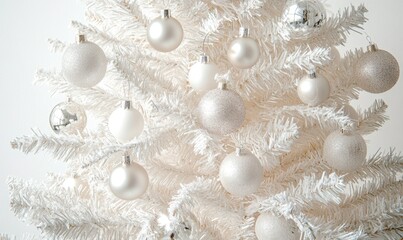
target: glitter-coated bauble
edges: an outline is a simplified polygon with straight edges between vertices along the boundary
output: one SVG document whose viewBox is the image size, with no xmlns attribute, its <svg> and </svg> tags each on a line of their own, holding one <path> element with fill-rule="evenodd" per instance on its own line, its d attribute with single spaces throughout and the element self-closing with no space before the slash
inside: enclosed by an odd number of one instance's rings
<svg viewBox="0 0 403 240">
<path fill-rule="evenodd" d="M 241 36 L 233 40 L 229 46 L 227 55 L 229 60 L 234 67 L 242 69 L 250 68 L 256 64 L 259 59 L 260 55 L 260 49 L 258 43 L 255 39 L 249 37 L 248 34 L 249 34 L 247 29 L 241 28 L 240 32 Z"/>
<path fill-rule="evenodd" d="M 272 214 L 264 213 L 257 218 L 255 225 L 255 231 L 256 235 L 259 240 L 296 240 L 300 239 L 300 232 L 298 228 L 295 223 L 290 220 L 288 220 L 281 216 L 276 216 Z"/>
<path fill-rule="evenodd" d="M 367 149 L 366 142 L 360 134 L 352 132 L 347 132 L 335 131 L 326 138 L 324 143 L 323 152 L 323 157 L 326 162 L 333 168 L 341 171 L 348 172 L 356 170 L 362 166 L 366 160 Z"/>
<path fill-rule="evenodd" d="M 216 64 L 203 59 L 208 59 L 207 56 L 201 56 L 201 57 L 200 61 L 191 66 L 188 77 L 190 86 L 198 92 L 204 92 L 217 88 L 218 83 L 215 79 L 215 76 L 218 72 L 218 68 Z"/>
<path fill-rule="evenodd" d="M 155 19 L 148 25 L 147 32 L 147 39 L 151 46 L 158 51 L 163 52 L 167 52 L 171 51 L 175 49 L 179 46 L 182 41 L 183 37 L 183 30 L 181 24 L 174 18 L 170 16 L 169 10 L 162 10 L 162 16 Z"/>
<path fill-rule="evenodd" d="M 316 106 L 321 104 L 326 101 L 329 97 L 330 93 L 330 87 L 329 83 L 327 79 L 320 75 L 315 75 L 310 74 L 302 78 L 298 83 L 298 95 L 301 101 L 306 104 L 310 106 Z"/>
<path fill-rule="evenodd" d="M 282 20 L 288 27 L 290 31 L 290 35 L 294 38 L 299 39 L 308 38 L 320 28 L 323 24 L 326 19 L 326 13 L 325 9 L 323 5 L 320 1 L 314 0 L 302 0 L 298 1 L 294 0 L 289 0 L 283 12 Z"/>
<path fill-rule="evenodd" d="M 225 190 L 234 195 L 239 196 L 243 196 L 251 194 L 257 191 L 263 179 L 263 168 L 261 164 L 257 158 L 251 153 L 249 151 L 236 149 L 237 151 L 226 156 L 222 162 L 220 166 L 219 173 L 219 178 L 221 183 Z"/>
<path fill-rule="evenodd" d="M 66 101 L 68 102 L 63 102 L 56 105 L 52 110 L 49 117 L 49 122 L 52 129 L 55 133 L 77 134 L 82 132 L 86 126 L 87 122 L 87 117 L 85 111 L 82 106 L 72 101 Z"/>
<path fill-rule="evenodd" d="M 226 89 L 222 89 L 218 88 L 208 92 L 204 95 L 199 103 L 198 108 L 199 121 L 205 129 L 212 133 L 217 134 L 224 135 L 236 131 L 242 124 L 245 118 L 245 107 L 242 98 L 236 92 Z"/>
<path fill-rule="evenodd" d="M 112 134 L 119 142 L 124 143 L 131 141 L 134 138 L 138 136 L 142 133 L 144 126 L 144 120 L 142 114 L 137 110 L 132 107 L 130 101 L 124 101 L 121 107 L 117 108 L 109 117 L 108 125 L 109 129 Z"/>
<path fill-rule="evenodd" d="M 134 162 L 126 163 L 121 166 L 116 167 L 111 173 L 109 180 L 110 189 L 115 196 L 121 199 L 126 200 L 133 200 L 139 197 L 144 194 L 147 189 L 149 181 L 147 172 L 142 166 Z"/>
<path fill-rule="evenodd" d="M 371 51 L 366 52 L 362 56 L 358 61 L 355 70 L 355 75 L 357 82 L 358 86 L 364 90 L 371 93 L 382 93 L 390 89 L 395 85 L 399 78 L 400 72 L 399 64 L 393 55 L 386 51 L 382 50 L 376 48 L 376 44 L 369 47 L 370 48 L 372 47 Z"/>
<path fill-rule="evenodd" d="M 62 58 L 62 71 L 64 76 L 66 80 L 78 87 L 89 88 L 94 86 L 98 84 L 103 78 L 106 72 L 107 64 L 107 60 L 105 55 L 103 51 L 99 46 L 94 43 L 87 41 L 83 41 L 85 42 L 74 43 L 69 46 L 65 51 Z"/>
</svg>

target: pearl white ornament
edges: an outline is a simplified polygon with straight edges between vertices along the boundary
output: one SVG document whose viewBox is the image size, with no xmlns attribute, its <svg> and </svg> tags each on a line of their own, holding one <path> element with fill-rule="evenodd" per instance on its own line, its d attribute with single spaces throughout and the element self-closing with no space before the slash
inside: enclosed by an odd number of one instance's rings
<svg viewBox="0 0 403 240">
<path fill-rule="evenodd" d="M 140 112 L 133 108 L 130 101 L 124 101 L 123 106 L 117 109 L 111 114 L 109 118 L 108 125 L 109 129 L 112 134 L 119 142 L 124 143 L 131 141 L 135 137 L 139 136 L 143 130 L 144 126 L 144 121 L 143 117 Z"/>
<path fill-rule="evenodd" d="M 212 62 L 209 62 L 209 60 L 208 56 L 204 55 L 203 54 L 200 58 L 199 62 L 196 63 L 190 68 L 188 77 L 189 81 L 189 83 L 193 89 L 199 92 L 204 92 L 217 88 L 218 83 L 215 79 L 215 76 L 218 72 L 218 68 L 216 64 Z"/>
<path fill-rule="evenodd" d="M 259 240 L 298 240 L 300 236 L 300 232 L 295 223 L 290 220 L 287 220 L 283 217 L 279 216 L 275 216 L 271 214 L 263 213 L 257 219 L 255 225 L 255 231 L 256 235 Z"/>
<path fill-rule="evenodd" d="M 387 91 L 395 85 L 399 78 L 400 73 L 400 69 L 399 64 L 393 55 L 386 51 L 378 49 L 376 45 L 372 44 L 373 45 L 368 46 L 368 52 L 364 53 L 360 59 L 359 59 L 355 69 L 355 76 L 357 80 L 357 85 L 367 92 L 374 93 L 382 93 Z"/>
<path fill-rule="evenodd" d="M 243 69 L 250 68 L 256 64 L 259 59 L 260 55 L 260 49 L 257 41 L 249 37 L 249 29 L 240 27 L 240 37 L 235 39 L 231 43 L 228 50 L 228 58 L 232 65 L 238 68 Z"/>
<path fill-rule="evenodd" d="M 263 168 L 261 164 L 257 158 L 251 153 L 247 151 L 243 150 L 237 149 L 237 151 L 226 156 L 222 162 L 220 166 L 219 173 L 219 178 L 224 189 L 230 193 L 237 196 L 243 196 L 251 194 L 257 191 L 263 179 Z"/>
<path fill-rule="evenodd" d="M 183 30 L 181 24 L 174 18 L 170 14 L 170 10 L 166 9 L 162 10 L 161 17 L 155 19 L 148 25 L 147 32 L 147 39 L 151 46 L 158 51 L 163 52 L 167 52 L 171 51 L 175 49 L 179 46 L 182 41 L 183 37 Z"/>
<path fill-rule="evenodd" d="M 211 90 L 204 95 L 199 103 L 198 108 L 199 116 L 199 120 L 203 127 L 210 132 L 216 134 L 224 135 L 235 131 L 241 126 L 245 118 L 245 107 L 242 98 L 235 92 L 227 89 L 225 83 L 220 83 L 218 89 Z"/>
<path fill-rule="evenodd" d="M 117 197 L 124 200 L 133 200 L 139 197 L 144 194 L 148 187 L 149 180 L 148 175 L 145 169 L 140 165 L 134 162 L 130 162 L 130 156 L 124 156 L 125 162 L 122 166 L 116 167 L 111 173 L 109 180 L 109 186 L 112 193 Z"/>
<path fill-rule="evenodd" d="M 105 55 L 103 51 L 99 46 L 94 43 L 85 40 L 84 35 L 79 35 L 79 39 L 78 43 L 71 44 L 65 51 L 62 58 L 62 71 L 64 76 L 66 80 L 78 87 L 89 88 L 94 86 L 98 84 L 103 78 L 106 72 L 107 64 L 107 60 Z"/>
<path fill-rule="evenodd" d="M 298 95 L 301 101 L 306 104 L 310 106 L 316 106 L 321 104 L 326 101 L 329 97 L 330 93 L 330 87 L 329 83 L 327 79 L 320 75 L 316 75 L 315 73 L 311 73 L 300 80 L 298 84 Z"/>
<path fill-rule="evenodd" d="M 337 131 L 333 131 L 326 139 L 324 143 L 323 152 L 323 157 L 326 162 L 333 168 L 340 171 L 349 172 L 356 170 L 362 166 L 366 160 L 367 148 L 365 141 L 361 135 L 357 133 L 352 133 Z"/>
<path fill-rule="evenodd" d="M 81 106 L 74 102 L 70 98 L 67 102 L 63 102 L 56 105 L 52 110 L 49 117 L 49 123 L 52 129 L 55 133 L 78 134 L 82 132 L 86 126 L 87 121 L 87 117 L 85 111 Z"/>
</svg>

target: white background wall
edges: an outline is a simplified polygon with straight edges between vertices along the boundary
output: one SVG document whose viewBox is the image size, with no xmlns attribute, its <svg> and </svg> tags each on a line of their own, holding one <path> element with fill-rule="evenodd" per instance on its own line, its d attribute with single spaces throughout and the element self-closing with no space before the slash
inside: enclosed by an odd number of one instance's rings
<svg viewBox="0 0 403 240">
<path fill-rule="evenodd" d="M 48 125 L 48 115 L 53 106 L 64 98 L 60 96 L 50 96 L 46 88 L 31 86 L 35 70 L 39 68 L 54 68 L 60 65 L 60 56 L 49 53 L 46 38 L 55 38 L 68 41 L 74 40 L 74 35 L 69 26 L 70 20 L 84 20 L 84 10 L 82 4 L 75 0 L 47 0 L 25 1 L 0 0 L 0 107 L 1 111 L 0 132 L 0 233 L 9 233 L 20 236 L 24 233 L 35 233 L 35 227 L 27 226 L 14 217 L 13 213 L 9 209 L 8 191 L 6 181 L 7 176 L 14 176 L 41 180 L 48 171 L 64 171 L 64 164 L 52 161 L 49 156 L 41 153 L 37 155 L 25 155 L 10 148 L 9 142 L 13 137 L 29 134 L 32 127 L 37 127 L 46 132 L 50 132 Z M 394 54 L 403 67 L 403 22 L 402 18 L 403 0 L 365 0 L 365 4 L 369 11 L 367 16 L 370 20 L 365 26 L 367 32 L 378 45 Z M 368 107 L 375 99 L 382 98 L 389 104 L 388 114 L 391 118 L 380 131 L 364 138 L 368 140 L 369 152 L 373 153 L 379 148 L 396 147 L 399 153 L 402 149 L 403 135 L 402 121 L 403 117 L 402 105 L 403 99 L 403 82 L 401 79 L 391 91 L 380 95 L 362 94 L 359 101 L 354 102 L 354 106 Z M 330 13 L 335 13 L 338 9 L 343 8 L 351 4 L 358 5 L 363 1 L 351 0 L 328 0 L 327 4 Z M 341 52 L 347 49 L 366 46 L 367 42 L 364 36 L 353 33 L 345 48 L 340 48 Z"/>
</svg>

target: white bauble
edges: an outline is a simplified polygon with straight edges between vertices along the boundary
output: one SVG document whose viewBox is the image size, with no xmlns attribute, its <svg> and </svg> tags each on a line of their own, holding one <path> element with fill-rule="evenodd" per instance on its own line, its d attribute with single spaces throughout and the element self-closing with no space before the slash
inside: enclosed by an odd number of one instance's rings
<svg viewBox="0 0 403 240">
<path fill-rule="evenodd" d="M 298 83 L 298 95 L 301 101 L 306 104 L 310 106 L 316 106 L 321 104 L 326 101 L 329 97 L 330 93 L 330 87 L 329 83 L 327 79 L 320 75 L 313 74 L 309 74 L 301 79 Z"/>
<path fill-rule="evenodd" d="M 300 239 L 300 232 L 295 223 L 290 220 L 287 220 L 283 217 L 279 216 L 275 216 L 271 214 L 263 213 L 257 219 L 255 225 L 255 231 L 256 235 L 259 240 L 296 240 Z"/>
<path fill-rule="evenodd" d="M 134 162 L 130 162 L 130 158 L 121 166 L 119 166 L 112 170 L 109 180 L 109 186 L 112 193 L 117 197 L 124 200 L 133 200 L 139 197 L 144 194 L 148 187 L 149 180 L 148 175 L 145 169 L 140 165 Z"/>
<path fill-rule="evenodd" d="M 333 168 L 341 171 L 348 172 L 356 170 L 362 166 L 366 162 L 367 147 L 365 141 L 361 135 L 357 133 L 342 132 L 338 130 L 331 133 L 326 139 L 324 143 L 323 152 L 323 157 L 326 162 Z"/>
<path fill-rule="evenodd" d="M 52 129 L 56 133 L 79 134 L 83 131 L 86 126 L 87 122 L 87 118 L 86 113 L 82 106 L 74 102 L 70 98 L 67 102 L 63 102 L 56 105 L 52 110 L 49 117 L 49 123 Z"/>
<path fill-rule="evenodd" d="M 111 114 L 109 118 L 108 125 L 110 131 L 115 138 L 120 142 L 125 143 L 131 141 L 135 137 L 139 136 L 143 130 L 144 126 L 144 120 L 142 114 L 131 106 L 131 101 L 126 101 L 123 103 L 123 107 L 118 108 Z"/>
<path fill-rule="evenodd" d="M 189 71 L 188 80 L 189 78 L 189 83 L 193 89 L 197 91 L 198 92 L 204 92 L 217 88 L 218 83 L 215 79 L 215 76 L 218 72 L 218 68 L 216 64 L 208 61 L 208 56 L 204 55 L 200 56 L 200 61 L 192 65 Z"/>
<path fill-rule="evenodd" d="M 155 19 L 148 25 L 147 32 L 147 39 L 151 46 L 158 51 L 163 52 L 167 52 L 171 51 L 175 49 L 179 46 L 182 41 L 183 37 L 183 30 L 181 24 L 174 18 L 170 14 L 170 10 L 166 10 L 168 9 L 162 11 L 161 17 Z"/>
<path fill-rule="evenodd" d="M 79 35 L 79 43 L 74 43 L 67 47 L 63 55 L 62 60 L 62 71 L 64 76 L 66 80 L 78 87 L 89 88 L 94 86 L 98 84 L 103 78 L 106 72 L 107 64 L 107 60 L 105 55 L 103 51 L 99 46 L 94 43 L 85 40 L 84 35 Z"/>
<path fill-rule="evenodd" d="M 240 37 L 239 37 L 232 41 L 229 47 L 228 52 L 228 58 L 232 65 L 238 68 L 243 69 L 250 68 L 256 64 L 259 59 L 260 55 L 260 49 L 257 41 L 249 37 L 249 32 L 247 28 L 241 28 L 240 31 Z"/>
<path fill-rule="evenodd" d="M 245 118 L 245 107 L 242 98 L 235 92 L 227 89 L 225 84 L 220 83 L 219 88 L 211 90 L 204 95 L 199 103 L 198 108 L 199 121 L 205 129 L 212 133 L 217 134 L 224 135 L 236 131 L 242 124 Z"/>
<path fill-rule="evenodd" d="M 260 185 L 263 180 L 263 168 L 261 164 L 257 158 L 253 154 L 248 151 L 237 149 L 237 151 L 226 156 L 222 162 L 220 166 L 219 173 L 219 178 L 221 183 L 225 190 L 234 195 L 239 196 L 243 196 L 251 194 L 257 191 Z"/>
</svg>

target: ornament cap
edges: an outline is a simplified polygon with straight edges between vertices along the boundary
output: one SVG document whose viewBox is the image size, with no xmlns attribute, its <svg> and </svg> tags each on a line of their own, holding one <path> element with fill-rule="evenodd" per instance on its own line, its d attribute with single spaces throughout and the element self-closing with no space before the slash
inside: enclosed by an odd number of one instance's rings
<svg viewBox="0 0 403 240">
<path fill-rule="evenodd" d="M 227 90 L 227 83 L 223 82 L 219 82 L 218 87 L 219 89 L 223 90 Z"/>
<path fill-rule="evenodd" d="M 81 34 L 77 35 L 76 39 L 77 43 L 82 43 L 86 42 L 86 38 L 84 34 Z"/>
<path fill-rule="evenodd" d="M 165 10 L 161 10 L 161 18 L 167 19 L 171 17 L 171 13 L 170 9 L 163 9 Z"/>
<path fill-rule="evenodd" d="M 250 32 L 249 29 L 250 28 L 240 27 L 239 32 L 239 36 L 242 37 L 249 37 Z"/>
<path fill-rule="evenodd" d="M 209 56 L 207 56 L 207 55 L 203 53 L 203 54 L 199 56 L 199 61 L 200 63 L 204 63 L 205 64 L 209 62 Z"/>
<path fill-rule="evenodd" d="M 124 100 L 122 103 L 122 108 L 125 109 L 131 109 L 132 107 L 132 102 L 129 100 Z"/>
<path fill-rule="evenodd" d="M 242 149 L 239 147 L 237 147 L 235 153 L 236 151 L 236 156 L 241 156 L 242 152 Z"/>
<path fill-rule="evenodd" d="M 129 154 L 128 153 L 124 153 L 122 156 L 122 159 L 124 166 L 129 166 L 131 163 L 131 159 Z"/>
<path fill-rule="evenodd" d="M 371 44 L 367 46 L 367 50 L 370 52 L 374 52 L 378 50 L 378 48 L 377 44 L 373 43 L 371 43 Z"/>
<path fill-rule="evenodd" d="M 311 70 L 308 75 L 309 75 L 310 78 L 313 79 L 317 78 L 317 75 L 315 70 Z"/>
</svg>

